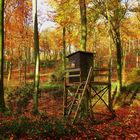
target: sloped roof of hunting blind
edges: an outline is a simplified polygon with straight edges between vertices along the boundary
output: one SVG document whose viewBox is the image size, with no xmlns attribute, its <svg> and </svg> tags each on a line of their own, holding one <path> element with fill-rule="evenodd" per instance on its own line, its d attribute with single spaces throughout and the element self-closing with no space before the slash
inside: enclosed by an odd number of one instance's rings
<svg viewBox="0 0 140 140">
<path fill-rule="evenodd" d="M 83 54 L 92 55 L 93 57 L 93 53 L 91 52 L 78 51 L 76 52 L 75 52 L 67 56 L 67 58 L 68 58 L 72 56 L 80 53 Z"/>
<path fill-rule="evenodd" d="M 93 53 L 89 52 L 78 51 L 76 52 L 71 54 L 66 57 L 69 59 L 69 69 L 80 68 L 80 70 L 81 74 L 80 79 L 77 77 L 70 77 L 69 80 L 71 82 L 85 81 L 87 77 L 90 67 L 93 66 L 93 60 L 94 56 Z M 76 74 L 76 72 L 72 72 L 69 74 Z"/>
</svg>

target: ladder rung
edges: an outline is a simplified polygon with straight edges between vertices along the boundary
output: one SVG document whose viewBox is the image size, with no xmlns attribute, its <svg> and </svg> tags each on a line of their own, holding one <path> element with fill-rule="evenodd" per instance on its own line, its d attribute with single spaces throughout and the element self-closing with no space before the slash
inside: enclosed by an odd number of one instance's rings
<svg viewBox="0 0 140 140">
<path fill-rule="evenodd" d="M 80 90 L 84 90 L 82 89 L 77 89 Z"/>
<path fill-rule="evenodd" d="M 86 80 L 83 86 L 85 87 L 81 88 L 83 87 L 79 87 L 82 85 L 79 86 L 76 92 L 75 97 L 74 97 L 71 105 L 68 112 L 68 116 L 70 116 L 71 114 L 75 115 L 73 117 L 73 123 L 78 115 L 78 111 L 82 102 L 82 100 L 86 91 L 87 87 L 87 86 L 89 83 L 91 79 L 92 73 L 92 68 L 91 66 Z M 76 98 L 78 94 L 79 94 L 78 98 Z M 74 110 L 75 107 L 76 110 Z M 72 113 L 73 111 L 74 113 L 75 114 Z"/>
<path fill-rule="evenodd" d="M 103 82 L 93 81 L 92 84 L 95 85 L 109 85 L 111 83 L 107 82 Z"/>
<path fill-rule="evenodd" d="M 80 68 L 75 68 L 77 69 L 66 69 L 65 72 L 80 72 Z"/>
</svg>

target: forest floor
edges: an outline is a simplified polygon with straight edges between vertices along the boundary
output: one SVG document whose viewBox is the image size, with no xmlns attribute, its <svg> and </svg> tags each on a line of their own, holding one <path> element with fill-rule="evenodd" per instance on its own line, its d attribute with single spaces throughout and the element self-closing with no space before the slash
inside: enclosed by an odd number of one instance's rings
<svg viewBox="0 0 140 140">
<path fill-rule="evenodd" d="M 83 140 L 89 139 L 90 140 L 95 139 L 120 140 L 139 140 L 140 138 L 140 106 L 138 106 L 138 102 L 139 102 L 137 99 L 133 101 L 133 104 L 124 106 L 125 107 L 118 107 L 115 109 L 116 115 L 116 117 L 111 119 L 107 119 L 105 116 L 95 115 L 94 119 L 89 117 L 89 118 L 84 119 L 74 125 L 67 124 L 63 124 L 63 121 L 61 120 L 63 112 L 62 101 L 62 97 L 55 97 L 51 94 L 50 94 L 43 92 L 39 100 L 39 110 L 41 114 L 42 115 L 33 115 L 31 109 L 32 111 L 32 102 L 31 100 L 27 108 L 24 112 L 24 113 L 19 114 L 7 115 L 0 114 L 0 139 L 5 139 L 8 135 L 10 138 L 10 140 L 14 140 L 17 139 L 22 140 L 26 140 L 30 139 L 35 140 L 39 139 L 46 140 L 60 139 Z M 39 124 L 39 126 L 31 127 L 30 129 L 30 122 L 40 123 Z M 99 111 L 103 113 L 104 112 L 105 112 L 104 106 L 100 106 Z M 52 126 L 52 128 L 48 125 L 51 121 L 54 126 Z M 22 120 L 23 122 L 25 124 L 22 124 Z M 46 123 L 46 127 L 44 127 L 45 125 Z M 32 130 L 37 129 L 34 131 Z M 27 122 L 25 121 L 28 120 Z M 28 123 L 29 120 L 29 125 Z M 47 132 L 50 131 L 52 132 Z M 69 131 L 71 132 L 66 132 Z"/>
<path fill-rule="evenodd" d="M 28 106 L 21 113 L 17 113 L 13 112 L 9 114 L 8 113 L 0 114 L 0 140 L 6 140 L 4 139 L 15 140 L 60 140 L 64 139 L 69 140 L 94 140 L 94 139 L 98 140 L 102 139 L 109 140 L 140 140 L 140 93 L 137 94 L 137 98 L 135 98 L 131 104 L 126 104 L 122 106 L 115 106 L 116 117 L 113 118 L 107 117 L 111 114 L 105 109 L 103 104 L 101 104 L 95 108 L 100 112 L 104 112 L 108 115 L 104 116 L 95 114 L 93 118 L 89 117 L 81 120 L 74 125 L 70 125 L 72 124 L 68 121 L 69 122 L 64 122 L 62 118 L 63 114 L 63 100 L 62 96 L 59 96 L 50 92 L 43 90 L 40 95 L 39 102 L 39 108 L 40 114 L 36 115 L 32 115 L 32 100 L 30 100 Z M 51 74 L 51 69 L 47 75 L 42 76 L 41 83 L 47 80 L 50 72 Z M 12 86 L 12 81 L 8 83 Z M 18 86 L 18 82 L 13 86 Z M 15 70 L 15 77 L 17 74 Z M 42 73 L 43 75 L 43 70 Z"/>
</svg>

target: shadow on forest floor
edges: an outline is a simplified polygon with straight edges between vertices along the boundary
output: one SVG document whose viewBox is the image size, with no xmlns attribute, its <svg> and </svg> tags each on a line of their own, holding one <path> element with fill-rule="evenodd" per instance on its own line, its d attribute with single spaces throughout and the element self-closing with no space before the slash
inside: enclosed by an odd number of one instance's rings
<svg viewBox="0 0 140 140">
<path fill-rule="evenodd" d="M 132 83 L 128 85 L 123 87 L 121 94 L 120 93 L 117 98 L 117 94 L 117 90 L 116 88 L 113 94 L 113 105 L 118 105 L 122 107 L 128 105 L 133 105 L 131 104 L 135 103 L 139 106 L 140 105 L 139 100 L 140 102 L 140 82 L 136 82 Z"/>
</svg>

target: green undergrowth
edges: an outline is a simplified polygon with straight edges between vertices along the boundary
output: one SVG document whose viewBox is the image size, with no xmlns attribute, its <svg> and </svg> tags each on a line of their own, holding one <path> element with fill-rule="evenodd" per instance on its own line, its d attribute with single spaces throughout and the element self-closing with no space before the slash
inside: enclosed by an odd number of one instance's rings
<svg viewBox="0 0 140 140">
<path fill-rule="evenodd" d="M 43 92 L 47 92 L 55 97 L 62 97 L 63 95 L 63 84 L 58 84 L 46 83 L 42 83 L 44 84 L 40 85 L 40 90 Z"/>
<path fill-rule="evenodd" d="M 128 85 L 134 83 L 140 82 L 140 68 L 135 68 L 130 72 L 128 73 L 125 79 L 125 83 Z"/>
<path fill-rule="evenodd" d="M 7 112 L 11 112 L 9 111 L 16 113 L 22 113 L 26 110 L 30 100 L 32 99 L 32 96 L 34 92 L 33 84 L 27 84 L 19 87 L 13 88 L 15 89 L 11 88 L 5 88 L 5 99 L 7 110 L 10 110 Z"/>
<path fill-rule="evenodd" d="M 21 117 L 17 119 L 12 121 L 8 121 L 0 122 L 0 139 L 10 139 L 12 136 L 14 140 L 18 139 L 17 140 L 21 138 L 36 139 L 44 139 L 48 138 L 56 140 L 60 139 L 69 138 L 74 138 L 75 137 L 86 130 L 86 128 L 84 124 L 82 123 L 80 123 L 76 125 L 72 125 L 66 121 L 59 119 L 49 119 L 45 116 L 40 116 L 40 119 L 36 120 L 33 121 L 26 117 Z M 95 139 L 97 135 L 98 135 L 95 131 Z"/>
<path fill-rule="evenodd" d="M 43 90 L 48 90 L 59 89 L 63 89 L 63 84 L 58 84 L 48 83 L 44 83 L 40 85 L 40 89 Z"/>
<path fill-rule="evenodd" d="M 125 84 L 123 90 L 127 91 L 128 92 L 136 92 L 134 91 L 139 92 L 140 90 L 140 68 L 135 68 L 130 72 L 129 72 L 125 80 Z"/>
</svg>

